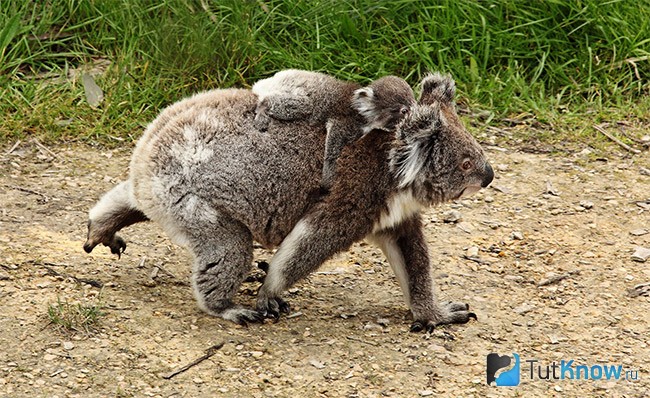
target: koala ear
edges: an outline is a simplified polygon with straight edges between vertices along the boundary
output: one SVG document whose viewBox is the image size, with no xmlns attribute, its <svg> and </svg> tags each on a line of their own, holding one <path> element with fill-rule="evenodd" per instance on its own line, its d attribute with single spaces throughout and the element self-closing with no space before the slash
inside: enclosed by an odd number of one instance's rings
<svg viewBox="0 0 650 398">
<path fill-rule="evenodd" d="M 375 99 L 375 95 L 374 90 L 370 87 L 364 87 L 354 91 L 352 103 L 352 107 L 369 121 L 377 117 L 379 113 L 376 106 Z"/>
<path fill-rule="evenodd" d="M 455 95 L 455 83 L 451 76 L 446 74 L 444 75 L 437 72 L 428 74 L 421 82 L 421 92 L 419 100 L 419 104 L 431 104 L 435 102 L 452 103 Z"/>
<path fill-rule="evenodd" d="M 412 107 L 404 119 L 398 126 L 396 132 L 396 138 L 402 141 L 407 142 L 425 141 L 438 136 L 441 124 L 440 105 L 437 101 L 431 104 L 424 106 L 419 104 Z"/>
</svg>

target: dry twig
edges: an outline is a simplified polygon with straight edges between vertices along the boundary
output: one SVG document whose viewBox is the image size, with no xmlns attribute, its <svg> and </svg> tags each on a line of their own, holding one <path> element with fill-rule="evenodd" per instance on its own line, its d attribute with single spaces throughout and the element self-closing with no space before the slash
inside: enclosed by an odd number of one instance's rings
<svg viewBox="0 0 650 398">
<path fill-rule="evenodd" d="M 602 125 L 593 125 L 593 128 L 604 135 L 611 140 L 623 148 L 632 153 L 637 154 L 641 153 L 641 151 L 637 149 L 631 147 L 612 135 L 604 129 Z"/>
<path fill-rule="evenodd" d="M 216 353 L 220 349 L 225 345 L 225 340 L 208 348 L 205 352 L 205 354 L 186 365 L 165 375 L 161 376 L 165 379 L 170 379 L 175 376 L 186 371 L 195 366 L 208 359 Z"/>
</svg>

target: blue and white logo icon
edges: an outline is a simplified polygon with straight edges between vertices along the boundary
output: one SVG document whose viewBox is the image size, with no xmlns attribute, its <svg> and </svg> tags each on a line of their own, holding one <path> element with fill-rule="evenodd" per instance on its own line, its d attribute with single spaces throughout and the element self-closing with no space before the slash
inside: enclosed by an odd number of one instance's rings
<svg viewBox="0 0 650 398">
<path fill-rule="evenodd" d="M 506 386 L 518 386 L 520 382 L 520 358 L 517 353 L 513 353 L 514 361 L 514 365 L 511 357 L 507 355 L 500 355 L 496 353 L 491 353 L 487 355 L 487 363 L 486 367 L 487 381 L 487 385 Z M 501 372 L 497 375 L 500 370 Z"/>
</svg>

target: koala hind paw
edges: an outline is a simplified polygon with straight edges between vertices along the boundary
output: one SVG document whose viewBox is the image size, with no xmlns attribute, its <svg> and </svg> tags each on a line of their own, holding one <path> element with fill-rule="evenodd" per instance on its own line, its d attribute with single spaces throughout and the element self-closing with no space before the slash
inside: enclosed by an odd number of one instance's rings
<svg viewBox="0 0 650 398">
<path fill-rule="evenodd" d="M 411 324 L 410 331 L 415 333 L 423 331 L 430 333 L 434 330 L 436 326 L 451 324 L 461 324 L 468 323 L 470 319 L 477 320 L 477 315 L 474 313 L 469 311 L 469 305 L 465 303 L 451 302 L 446 302 L 441 304 L 445 314 L 439 321 L 425 320 L 416 320 Z"/>
<path fill-rule="evenodd" d="M 282 299 L 278 297 L 272 297 L 262 301 L 258 301 L 257 306 L 257 310 L 263 317 L 276 320 L 276 322 L 279 318 L 281 313 L 288 314 L 290 311 L 290 307 L 289 303 Z"/>
<path fill-rule="evenodd" d="M 233 322 L 242 326 L 248 326 L 249 323 L 262 323 L 264 320 L 264 316 L 257 311 L 251 309 L 245 308 L 230 308 L 222 313 L 221 317 L 225 319 Z"/>
</svg>

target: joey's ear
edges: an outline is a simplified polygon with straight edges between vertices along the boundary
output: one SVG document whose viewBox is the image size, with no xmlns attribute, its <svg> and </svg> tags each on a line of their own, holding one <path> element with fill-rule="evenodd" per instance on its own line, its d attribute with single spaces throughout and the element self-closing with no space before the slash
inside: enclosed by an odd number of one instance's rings
<svg viewBox="0 0 650 398">
<path fill-rule="evenodd" d="M 412 107 L 410 111 L 398 125 L 396 131 L 396 138 L 402 141 L 411 142 L 423 140 L 427 140 L 438 135 L 440 131 L 441 124 L 440 115 L 440 104 L 435 102 L 430 105 L 424 105 L 418 104 Z"/>
<path fill-rule="evenodd" d="M 431 104 L 435 102 L 450 103 L 453 101 L 455 94 L 455 83 L 451 76 L 447 74 L 444 75 L 437 72 L 428 74 L 421 82 L 421 92 L 419 100 L 419 104 Z"/>
<path fill-rule="evenodd" d="M 375 94 L 373 88 L 369 87 L 366 87 L 355 90 L 353 95 L 352 106 L 353 108 L 368 120 L 372 120 L 377 116 L 378 112 L 375 101 Z"/>
</svg>

